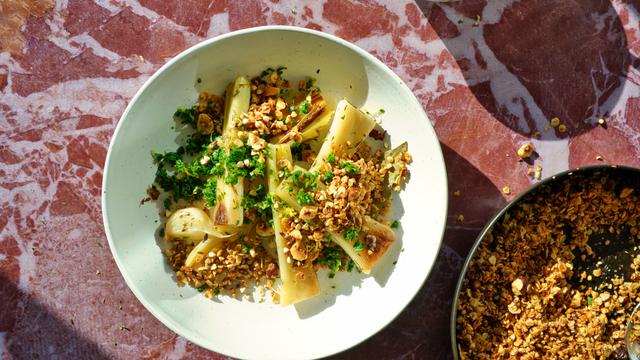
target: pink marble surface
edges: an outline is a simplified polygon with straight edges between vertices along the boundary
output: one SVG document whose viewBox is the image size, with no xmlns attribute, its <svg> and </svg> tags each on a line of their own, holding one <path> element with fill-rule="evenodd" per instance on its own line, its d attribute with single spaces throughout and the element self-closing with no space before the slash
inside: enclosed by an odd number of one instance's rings
<svg viewBox="0 0 640 360">
<path fill-rule="evenodd" d="M 387 63 L 413 90 L 428 113 L 442 142 L 452 191 L 460 191 L 460 196 L 452 196 L 444 244 L 433 273 L 411 305 L 386 329 L 337 358 L 450 358 L 448 316 L 455 284 L 463 260 L 480 229 L 501 205 L 536 181 L 527 174 L 528 164 L 518 161 L 514 151 L 538 130 L 541 138 L 533 139 L 545 177 L 571 167 L 597 163 L 615 163 L 640 167 L 640 0 L 461 1 L 453 4 L 433 4 L 427 1 L 323 0 L 166 1 L 160 0 L 5 0 L 0 8 L 0 358 L 137 358 L 188 359 L 222 358 L 173 334 L 146 311 L 127 288 L 112 259 L 102 227 L 100 193 L 102 170 L 110 137 L 130 97 L 153 72 L 178 52 L 204 39 L 241 28 L 269 24 L 288 24 L 326 31 L 352 41 Z M 568 126 L 568 132 L 545 131 L 545 124 L 556 115 Z M 599 117 L 607 118 L 607 128 L 596 125 Z M 510 196 L 500 190 L 508 184 Z"/>
</svg>

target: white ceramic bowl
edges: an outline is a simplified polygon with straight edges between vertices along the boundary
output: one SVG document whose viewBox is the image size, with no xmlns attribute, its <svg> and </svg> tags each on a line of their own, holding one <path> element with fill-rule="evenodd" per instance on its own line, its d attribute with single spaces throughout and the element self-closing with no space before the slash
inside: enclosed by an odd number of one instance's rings
<svg viewBox="0 0 640 360">
<path fill-rule="evenodd" d="M 447 184 L 445 168 L 440 146 L 430 122 L 416 98 L 403 82 L 381 62 L 363 50 L 337 37 L 302 28 L 270 26 L 237 31 L 198 44 L 181 53 L 156 72 L 139 90 L 123 114 L 111 142 L 104 171 L 102 204 L 105 229 L 114 258 L 127 284 L 145 307 L 172 331 L 205 348 L 238 358 L 287 359 L 315 358 L 331 355 L 356 345 L 382 329 L 400 313 L 419 290 L 432 268 L 441 243 L 447 208 Z M 159 224 L 158 207 L 152 203 L 138 205 L 147 187 L 152 183 L 155 171 L 149 152 L 176 150 L 176 133 L 169 128 L 174 124 L 172 115 L 177 106 L 193 104 L 200 90 L 221 94 L 226 84 L 240 74 L 253 76 L 268 66 L 288 66 L 286 77 L 293 80 L 308 75 L 316 77 L 324 96 L 334 101 L 344 98 L 371 110 L 384 109 L 383 126 L 390 134 L 392 147 L 407 140 L 414 160 L 410 167 L 411 179 L 394 203 L 394 219 L 400 218 L 399 238 L 370 276 L 355 273 L 340 273 L 332 280 L 324 273 L 319 274 L 322 295 L 295 306 L 283 307 L 269 303 L 244 302 L 224 297 L 219 301 L 208 300 L 191 287 L 179 288 L 155 238 Z"/>
</svg>

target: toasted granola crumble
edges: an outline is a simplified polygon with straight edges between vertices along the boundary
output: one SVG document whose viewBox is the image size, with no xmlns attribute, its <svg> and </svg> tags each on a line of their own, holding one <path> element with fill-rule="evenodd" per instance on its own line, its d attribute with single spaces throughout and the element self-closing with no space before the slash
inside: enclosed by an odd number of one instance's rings
<svg viewBox="0 0 640 360">
<path fill-rule="evenodd" d="M 405 151 L 385 160 L 382 151 L 373 152 L 366 146 L 361 146 L 356 154 L 350 157 L 337 157 L 333 164 L 326 164 L 320 170 L 320 178 L 324 174 L 333 174 L 324 181 L 324 186 L 312 192 L 315 201 L 313 205 L 303 206 L 299 212 L 292 211 L 292 216 L 282 220 L 283 232 L 287 241 L 287 249 L 291 255 L 286 259 L 296 266 L 307 266 L 319 257 L 323 248 L 329 240 L 325 235 L 326 230 L 342 233 L 348 229 L 362 227 L 365 216 L 375 214 L 381 220 L 389 205 L 389 196 L 385 190 L 386 186 L 385 181 L 398 168 L 398 179 L 393 180 L 393 190 L 397 192 L 408 175 L 407 165 L 411 160 L 410 154 Z M 372 236 L 364 237 L 366 248 L 373 253 L 376 249 L 376 238 Z"/>
<path fill-rule="evenodd" d="M 251 295 L 245 292 L 249 286 L 256 285 L 271 289 L 274 281 L 278 276 L 278 266 L 277 261 L 268 255 L 257 238 L 245 237 L 243 240 L 224 244 L 221 248 L 207 254 L 201 254 L 203 261 L 199 261 L 196 268 L 185 266 L 185 259 L 193 248 L 181 241 L 173 241 L 172 248 L 164 251 L 170 264 L 176 273 L 176 277 L 179 283 L 192 286 L 196 288 L 203 288 L 204 295 L 210 298 L 222 292 L 228 293 L 235 297 L 240 294 L 245 295 Z"/>
<path fill-rule="evenodd" d="M 469 268 L 458 300 L 456 326 L 460 359 L 605 359 L 624 353 L 624 338 L 627 321 L 634 306 L 640 299 L 640 256 L 636 257 L 630 267 L 631 276 L 603 276 L 600 266 L 591 274 L 576 271 L 577 263 L 596 257 L 588 242 L 591 237 L 606 234 L 628 234 L 629 240 L 640 241 L 640 200 L 634 188 L 626 187 L 604 174 L 596 174 L 590 177 L 575 175 L 559 183 L 544 186 L 506 213 L 481 243 Z M 602 282 L 596 284 L 583 284 L 589 279 Z"/>
</svg>

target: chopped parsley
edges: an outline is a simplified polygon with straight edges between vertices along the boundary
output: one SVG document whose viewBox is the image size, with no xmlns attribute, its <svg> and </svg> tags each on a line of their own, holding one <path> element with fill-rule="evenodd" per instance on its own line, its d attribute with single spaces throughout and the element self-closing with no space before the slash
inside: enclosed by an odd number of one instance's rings
<svg viewBox="0 0 640 360">
<path fill-rule="evenodd" d="M 355 252 L 360 252 L 365 248 L 365 244 L 362 241 L 358 240 L 357 240 L 353 248 Z"/>
<path fill-rule="evenodd" d="M 244 145 L 239 147 L 235 146 L 231 147 L 230 152 L 226 155 L 225 164 L 226 174 L 224 181 L 228 184 L 237 184 L 240 178 L 245 177 L 251 180 L 255 178 L 264 176 L 266 171 L 266 161 L 259 162 L 260 154 L 251 155 L 252 151 L 250 146 Z M 243 167 L 238 166 L 238 162 L 243 162 Z M 220 168 L 216 172 L 221 173 Z M 249 161 L 247 166 L 245 160 Z"/>
<path fill-rule="evenodd" d="M 322 181 L 326 183 L 331 182 L 334 176 L 334 175 L 333 171 L 330 170 L 326 172 L 324 176 L 323 174 Z"/>
<path fill-rule="evenodd" d="M 390 227 L 393 229 L 395 229 L 399 227 L 399 222 L 398 220 L 394 220 L 391 224 Z"/>
<path fill-rule="evenodd" d="M 314 82 L 314 79 L 312 78 L 308 78 L 305 84 L 305 88 L 308 89 L 309 89 L 313 86 Z"/>
<path fill-rule="evenodd" d="M 215 205 L 216 201 L 216 195 L 217 181 L 215 178 L 211 177 L 206 181 L 202 191 L 203 197 L 203 198 L 207 203 L 210 207 L 211 206 Z"/>
<path fill-rule="evenodd" d="M 299 189 L 296 195 L 298 203 L 301 205 L 309 205 L 314 203 L 314 199 L 312 195 L 302 189 Z"/>
<path fill-rule="evenodd" d="M 317 186 L 318 173 L 314 172 L 304 172 L 301 170 L 296 170 L 289 174 L 289 176 L 296 187 L 301 188 L 305 190 L 316 190 Z"/>
<path fill-rule="evenodd" d="M 361 174 L 359 166 L 354 163 L 349 161 L 350 162 L 343 162 L 339 165 L 344 169 L 345 169 L 345 172 L 350 175 L 359 175 Z"/>
<path fill-rule="evenodd" d="M 358 230 L 354 228 L 350 228 L 345 231 L 344 236 L 346 240 L 351 241 L 357 238 L 359 232 Z"/>
<path fill-rule="evenodd" d="M 336 163 L 336 158 L 334 153 L 329 153 L 331 154 L 327 155 L 326 160 L 328 163 L 332 165 Z"/>
<path fill-rule="evenodd" d="M 318 259 L 318 264 L 325 266 L 330 270 L 329 278 L 333 278 L 336 272 L 341 271 L 350 271 L 354 268 L 351 260 L 342 249 L 336 246 L 332 245 L 328 245 L 323 248 L 321 253 Z"/>
<path fill-rule="evenodd" d="M 263 78 L 264 78 L 274 72 L 274 69 L 270 67 L 261 72 L 260 77 Z"/>
<path fill-rule="evenodd" d="M 298 108 L 300 113 L 304 115 L 306 115 L 309 111 L 311 103 L 306 100 L 300 104 Z"/>
<path fill-rule="evenodd" d="M 276 71 L 278 75 L 280 75 L 281 76 L 287 68 L 288 67 L 283 66 L 279 66 Z"/>
<path fill-rule="evenodd" d="M 205 289 L 205 287 L 203 286 L 201 286 L 197 288 L 198 293 L 199 292 L 203 292 Z"/>
<path fill-rule="evenodd" d="M 253 211 L 255 215 L 265 220 L 268 219 L 272 219 L 271 208 L 274 202 L 272 195 L 267 192 L 263 184 L 259 184 L 243 196 L 242 207 L 247 210 Z"/>
<path fill-rule="evenodd" d="M 202 80 L 199 76 L 196 81 L 198 84 L 202 83 Z"/>
<path fill-rule="evenodd" d="M 381 108 L 377 111 L 381 114 L 384 114 L 386 112 L 385 109 Z"/>
<path fill-rule="evenodd" d="M 587 304 L 590 305 L 593 303 L 593 298 L 592 296 L 588 296 L 587 299 Z"/>
<path fill-rule="evenodd" d="M 191 125 L 195 129 L 197 125 L 197 105 L 188 108 L 178 107 L 176 111 L 173 116 L 177 121 L 179 120 L 181 124 L 186 125 Z"/>
</svg>

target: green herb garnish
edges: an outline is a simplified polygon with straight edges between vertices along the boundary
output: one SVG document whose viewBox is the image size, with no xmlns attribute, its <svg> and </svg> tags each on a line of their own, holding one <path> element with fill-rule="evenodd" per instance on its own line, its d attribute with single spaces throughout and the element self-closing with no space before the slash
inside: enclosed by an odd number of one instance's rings
<svg viewBox="0 0 640 360">
<path fill-rule="evenodd" d="M 214 206 L 216 202 L 216 196 L 217 180 L 214 178 L 209 178 L 206 182 L 202 191 L 203 197 L 203 198 L 207 203 L 210 206 Z"/>
<path fill-rule="evenodd" d="M 191 125 L 195 129 L 197 125 L 196 114 L 197 116 L 197 108 L 195 105 L 189 108 L 179 107 L 173 115 L 174 119 L 178 120 L 184 125 Z"/>
<path fill-rule="evenodd" d="M 351 241 L 357 238 L 359 232 L 358 230 L 354 228 L 350 228 L 345 231 L 344 236 L 346 240 Z"/>
<path fill-rule="evenodd" d="M 306 115 L 309 111 L 310 106 L 311 104 L 306 100 L 299 105 L 299 112 L 304 115 Z"/>
<path fill-rule="evenodd" d="M 327 155 L 326 160 L 328 163 L 332 165 L 335 164 L 336 160 L 335 154 L 333 153 L 329 153 L 331 154 Z"/>
<path fill-rule="evenodd" d="M 309 193 L 301 189 L 299 189 L 296 195 L 298 203 L 302 205 L 309 205 L 314 203 L 314 199 L 312 195 Z"/>
<path fill-rule="evenodd" d="M 327 183 L 333 180 L 334 175 L 333 171 L 330 170 L 325 173 L 322 178 L 323 182 Z"/>
<path fill-rule="evenodd" d="M 359 175 L 361 174 L 359 166 L 352 162 L 342 162 L 340 165 L 345 171 L 347 174 L 354 175 Z"/>
</svg>

